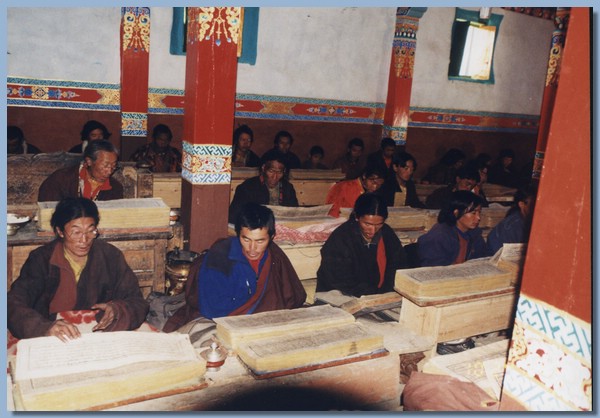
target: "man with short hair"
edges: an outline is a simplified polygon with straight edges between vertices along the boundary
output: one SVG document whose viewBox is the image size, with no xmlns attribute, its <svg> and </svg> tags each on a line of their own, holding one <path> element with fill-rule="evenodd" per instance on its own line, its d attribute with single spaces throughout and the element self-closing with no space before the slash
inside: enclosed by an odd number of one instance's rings
<svg viewBox="0 0 600 418">
<path fill-rule="evenodd" d="M 149 170 L 156 173 L 161 172 L 182 172 L 182 156 L 180 151 L 176 148 L 170 145 L 173 135 L 169 127 L 163 124 L 158 124 L 153 129 L 151 142 L 138 148 L 130 157 L 130 161 L 138 162 L 138 164 L 145 164 L 149 166 Z"/>
<path fill-rule="evenodd" d="M 293 136 L 287 131 L 280 131 L 275 135 L 274 142 L 274 147 L 263 154 L 261 159 L 263 163 L 267 161 L 272 160 L 277 157 L 279 157 L 288 170 L 301 168 L 301 162 L 298 156 L 291 151 L 294 140 Z"/>
<path fill-rule="evenodd" d="M 334 217 L 340 217 L 341 208 L 353 208 L 358 197 L 364 193 L 369 192 L 377 192 L 383 185 L 385 177 L 385 172 L 380 168 L 376 166 L 367 166 L 360 177 L 356 179 L 341 181 L 331 186 L 326 197 L 326 204 L 332 204 L 328 215 Z"/>
<path fill-rule="evenodd" d="M 346 179 L 354 179 L 359 177 L 364 169 L 364 162 L 361 158 L 364 151 L 364 141 L 360 138 L 356 137 L 351 139 L 348 143 L 346 153 L 340 157 L 334 162 L 333 167 L 335 169 L 341 169 L 342 173 L 344 173 Z"/>
<path fill-rule="evenodd" d="M 111 177 L 118 167 L 118 151 L 113 144 L 105 140 L 96 140 L 89 143 L 84 152 L 82 161 L 77 165 L 60 169 L 51 174 L 41 185 L 38 194 L 38 201 L 59 201 L 67 197 L 83 197 L 93 200 L 114 200 L 123 198 L 123 187 L 118 181 Z"/>
<path fill-rule="evenodd" d="M 229 207 L 229 223 L 234 223 L 237 215 L 245 203 L 252 202 L 267 205 L 297 207 L 298 203 L 295 190 L 293 186 L 286 178 L 286 167 L 280 155 L 275 154 L 263 163 L 258 176 L 252 177 L 246 180 L 236 187 L 234 196 Z"/>
<path fill-rule="evenodd" d="M 307 294 L 289 259 L 280 247 L 272 241 L 275 235 L 275 219 L 272 211 L 265 206 L 250 202 L 242 207 L 235 221 L 236 236 L 218 240 L 206 251 L 194 259 L 188 273 L 185 290 L 185 305 L 181 307 L 169 318 L 162 331 L 172 332 L 195 320 L 211 325 L 212 318 L 234 315 L 244 315 L 275 310 L 299 308 L 305 304 Z"/>
<path fill-rule="evenodd" d="M 480 176 L 478 170 L 470 166 L 463 166 L 457 170 L 456 175 L 455 183 L 451 185 L 441 187 L 433 191 L 427 198 L 425 204 L 426 208 L 431 209 L 439 209 L 443 208 L 445 204 L 449 202 L 454 191 L 470 191 L 478 195 L 483 200 L 481 207 L 488 207 L 489 205 L 487 200 L 480 189 L 478 194 L 474 192 L 474 188 L 480 181 Z"/>
</svg>

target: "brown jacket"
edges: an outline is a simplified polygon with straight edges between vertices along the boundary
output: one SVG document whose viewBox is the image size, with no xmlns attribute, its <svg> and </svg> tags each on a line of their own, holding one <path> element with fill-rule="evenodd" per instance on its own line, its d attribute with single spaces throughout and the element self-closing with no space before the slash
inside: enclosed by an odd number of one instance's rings
<svg viewBox="0 0 600 418">
<path fill-rule="evenodd" d="M 53 201 L 59 201 L 66 197 L 79 197 L 79 164 L 76 165 L 57 170 L 45 179 L 41 185 L 38 194 L 38 202 Z M 112 189 L 100 191 L 96 199 L 100 201 L 122 199 L 123 197 L 123 185 L 112 177 L 109 179 Z"/>
<path fill-rule="evenodd" d="M 121 251 L 107 242 L 96 239 L 89 253 L 87 264 L 83 270 L 77 285 L 77 295 L 74 310 L 86 310 L 96 303 L 112 302 L 117 312 L 117 320 L 110 325 L 106 331 L 131 330 L 140 326 L 146 317 L 148 306 L 141 293 L 136 276 L 127 264 Z M 43 336 L 53 323 L 55 315 L 51 315 L 49 308 L 57 290 L 60 280 L 60 268 L 50 262 L 59 240 L 55 240 L 31 252 L 23 266 L 19 276 L 13 284 L 7 296 L 7 321 L 10 332 L 18 339 Z"/>
</svg>

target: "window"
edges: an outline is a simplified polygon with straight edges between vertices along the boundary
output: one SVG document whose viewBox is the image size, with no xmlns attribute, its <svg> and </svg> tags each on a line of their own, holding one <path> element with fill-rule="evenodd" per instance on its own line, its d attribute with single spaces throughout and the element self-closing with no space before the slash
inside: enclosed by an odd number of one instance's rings
<svg viewBox="0 0 600 418">
<path fill-rule="evenodd" d="M 246 63 L 251 65 L 255 64 L 256 60 L 259 11 L 259 7 L 244 7 L 244 17 L 242 33 L 242 50 L 241 55 L 238 59 L 238 63 Z M 171 32 L 170 53 L 174 55 L 186 55 L 187 9 L 184 7 L 173 7 L 173 22 Z"/>
<path fill-rule="evenodd" d="M 481 19 L 479 11 L 470 11 L 457 8 L 452 31 L 449 72 L 448 73 L 449 79 L 488 83 L 493 84 L 494 80 L 493 73 L 493 58 L 495 42 L 501 21 L 503 16 L 492 14 L 489 18 Z"/>
</svg>

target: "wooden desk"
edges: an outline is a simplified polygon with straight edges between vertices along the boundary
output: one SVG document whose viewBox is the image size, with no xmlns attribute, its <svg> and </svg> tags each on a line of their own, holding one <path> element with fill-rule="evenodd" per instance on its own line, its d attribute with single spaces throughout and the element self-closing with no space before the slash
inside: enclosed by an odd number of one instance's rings
<svg viewBox="0 0 600 418">
<path fill-rule="evenodd" d="M 172 231 L 170 227 L 163 228 L 133 229 L 128 228 L 105 230 L 99 227 L 100 235 L 99 239 L 104 239 L 114 245 L 122 251 L 129 265 L 137 276 L 144 298 L 152 291 L 165 292 L 165 269 L 167 241 L 172 235 Z M 46 233 L 42 235 L 38 234 L 36 222 L 31 222 L 18 231 L 16 235 L 7 237 L 7 289 L 9 289 L 13 281 L 18 277 L 22 266 L 31 251 L 53 240 L 53 236 Z"/>
<path fill-rule="evenodd" d="M 207 411 L 308 410 L 315 404 L 321 404 L 325 408 L 332 410 L 371 410 L 390 411 L 398 409 L 400 404 L 399 363 L 397 356 L 388 355 L 361 361 L 288 375 L 256 380 L 236 356 L 229 356 L 219 371 L 205 373 L 208 384 L 206 388 L 117 407 L 110 410 L 121 411 L 180 411 L 203 410 Z"/>
<path fill-rule="evenodd" d="M 402 302 L 399 322 L 405 327 L 421 335 L 433 337 L 436 343 L 438 343 L 509 328 L 513 325 L 515 305 L 517 296 L 514 286 L 497 290 L 451 298 L 426 301 L 418 301 L 400 292 L 404 298 Z"/>
</svg>

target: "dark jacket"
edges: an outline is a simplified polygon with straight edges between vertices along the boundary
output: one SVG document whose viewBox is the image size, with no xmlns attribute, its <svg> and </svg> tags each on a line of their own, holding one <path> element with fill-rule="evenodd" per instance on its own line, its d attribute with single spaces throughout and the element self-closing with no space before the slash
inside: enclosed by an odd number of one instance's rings
<svg viewBox="0 0 600 418">
<path fill-rule="evenodd" d="M 303 305 L 306 299 L 306 293 L 293 267 L 284 252 L 273 241 L 268 248 L 271 253 L 271 280 L 267 286 L 264 298 L 254 311 L 255 313 L 269 311 L 277 309 L 286 309 L 295 308 Z M 201 316 L 199 300 L 198 280 L 201 268 L 208 253 L 214 252 L 210 266 L 220 266 L 221 270 L 229 269 L 234 261 L 228 258 L 230 239 L 238 239 L 232 238 L 217 241 L 208 252 L 203 253 L 192 262 L 185 287 L 185 305 L 177 310 L 175 314 L 169 319 L 163 328 L 163 332 L 172 332 L 189 322 Z"/>
<path fill-rule="evenodd" d="M 458 229 L 445 223 L 437 223 L 425 234 L 419 237 L 417 243 L 417 247 L 420 264 L 422 266 L 444 266 L 453 264 L 458 255 L 460 247 L 458 235 Z M 485 241 L 482 236 L 481 229 L 475 227 L 475 229 L 467 231 L 468 243 L 467 247 L 466 260 L 484 257 L 489 255 Z"/>
<path fill-rule="evenodd" d="M 97 303 L 112 302 L 116 310 L 117 318 L 107 329 L 108 331 L 131 330 L 140 326 L 146 317 L 148 306 L 141 293 L 137 277 L 127 264 L 122 252 L 112 245 L 97 238 L 91 247 L 86 265 L 77 284 L 77 295 L 74 310 L 85 310 Z M 60 280 L 60 268 L 50 261 L 59 240 L 54 241 L 32 251 L 22 267 L 19 277 L 13 284 L 7 296 L 7 317 L 9 330 L 17 338 L 29 338 L 43 336 L 53 323 L 55 317 L 49 313 L 50 304 L 56 293 Z M 56 251 L 62 251 L 59 247 Z"/>
<path fill-rule="evenodd" d="M 290 151 L 284 154 L 277 148 L 272 148 L 264 153 L 261 158 L 262 163 L 275 159 L 277 157 L 281 158 L 282 162 L 286 165 L 287 170 L 301 168 L 301 161 L 297 155 Z"/>
<path fill-rule="evenodd" d="M 395 194 L 398 192 L 406 193 L 405 206 L 416 208 L 425 208 L 425 204 L 419 200 L 416 190 L 416 187 L 412 179 L 406 182 L 406 186 L 401 189 L 395 176 L 385 182 L 382 188 L 382 194 L 386 200 L 386 204 L 390 207 L 394 206 Z"/>
<path fill-rule="evenodd" d="M 491 254 L 495 253 L 502 247 L 504 243 L 527 243 L 529 230 L 524 219 L 519 210 L 513 210 L 491 230 L 487 238 L 487 244 Z"/>
<path fill-rule="evenodd" d="M 57 170 L 45 179 L 40 186 L 38 197 L 38 202 L 49 201 L 59 201 L 66 197 L 79 197 L 79 164 L 72 166 Z M 96 200 L 102 201 L 119 199 L 123 199 L 123 187 L 118 181 L 111 177 L 109 181 L 112 188 L 109 190 L 103 190 L 99 192 Z"/>
<path fill-rule="evenodd" d="M 407 268 L 407 264 L 405 252 L 395 232 L 385 223 L 374 239 L 379 237 L 378 246 L 383 241 L 386 252 L 386 265 L 382 287 L 378 288 L 380 277 L 376 256 L 377 248 L 368 249 L 363 240 L 358 222 L 352 217 L 333 231 L 321 249 L 321 264 L 317 273 L 317 291 L 327 291 L 336 289 L 347 295 L 358 296 L 382 293 L 393 291 L 396 269 Z"/>
<path fill-rule="evenodd" d="M 261 176 L 256 176 L 248 179 L 243 182 L 236 187 L 234 195 L 229 207 L 229 222 L 234 223 L 238 213 L 246 203 L 251 202 L 265 205 L 269 205 L 269 191 L 267 186 Z M 295 190 L 292 184 L 284 178 L 280 179 L 281 191 L 279 206 L 283 206 L 294 207 L 298 206 L 298 202 Z"/>
<path fill-rule="evenodd" d="M 395 176 L 395 172 L 393 170 L 391 162 L 389 166 L 387 165 L 383 155 L 383 150 L 379 150 L 368 155 L 366 163 L 366 167 L 378 167 L 381 172 L 386 173 L 385 180 L 391 179 Z"/>
</svg>

